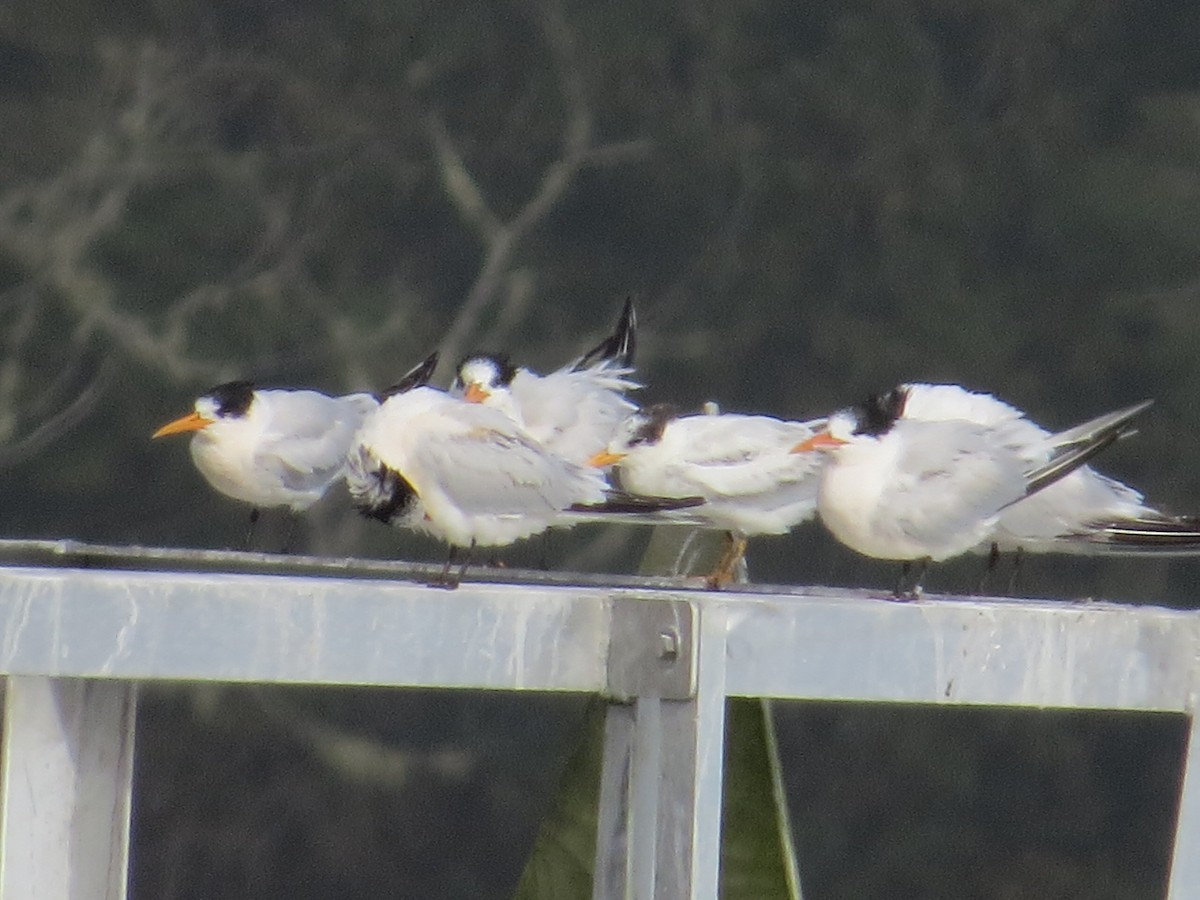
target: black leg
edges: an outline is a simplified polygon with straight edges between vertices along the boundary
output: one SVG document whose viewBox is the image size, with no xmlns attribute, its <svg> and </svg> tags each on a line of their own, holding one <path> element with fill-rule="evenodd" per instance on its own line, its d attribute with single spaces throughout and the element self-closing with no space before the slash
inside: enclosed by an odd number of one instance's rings
<svg viewBox="0 0 1200 900">
<path fill-rule="evenodd" d="M 1001 556 L 997 542 L 992 542 L 985 566 L 977 587 L 976 593 L 982 595 L 986 593 L 990 585 L 991 580 L 998 567 Z"/>
<path fill-rule="evenodd" d="M 260 516 L 260 510 L 257 508 L 253 508 L 250 513 L 249 520 L 249 524 L 245 540 L 245 550 L 252 550 L 252 540 L 256 525 Z"/>
<path fill-rule="evenodd" d="M 931 562 L 930 557 L 926 557 L 918 561 L 916 575 L 911 586 L 910 593 L 913 599 L 918 599 L 922 591 L 922 583 Z"/>
<path fill-rule="evenodd" d="M 1022 547 L 1018 546 L 1014 554 L 1013 569 L 1008 585 L 1008 596 L 1015 596 L 1018 592 L 1020 588 L 1022 566 L 1024 555 Z"/>
<path fill-rule="evenodd" d="M 460 568 L 454 577 L 450 577 L 450 569 L 459 556 L 460 547 L 451 546 L 447 559 L 438 577 L 429 586 L 441 587 L 450 590 L 456 589 L 460 584 L 464 575 L 473 560 L 476 543 L 473 540 L 462 557 Z"/>
<path fill-rule="evenodd" d="M 893 594 L 894 599 L 906 601 L 919 599 L 921 592 L 921 584 L 931 561 L 929 556 L 916 561 L 907 561 L 903 562 L 900 576 Z"/>
<path fill-rule="evenodd" d="M 297 525 L 300 517 L 299 513 L 294 510 L 289 509 L 287 513 L 287 524 L 283 542 L 280 553 L 285 555 L 291 553 L 292 541 L 295 535 Z"/>
<path fill-rule="evenodd" d="M 451 545 L 448 552 L 446 561 L 439 574 L 434 580 L 430 582 L 430 586 L 448 588 L 458 586 L 449 584 L 449 571 L 457 556 L 459 548 L 455 545 Z"/>
<path fill-rule="evenodd" d="M 452 586 L 453 588 L 457 588 L 460 584 L 469 566 L 473 561 L 475 553 L 476 544 L 473 540 L 465 554 L 461 565 Z"/>
</svg>

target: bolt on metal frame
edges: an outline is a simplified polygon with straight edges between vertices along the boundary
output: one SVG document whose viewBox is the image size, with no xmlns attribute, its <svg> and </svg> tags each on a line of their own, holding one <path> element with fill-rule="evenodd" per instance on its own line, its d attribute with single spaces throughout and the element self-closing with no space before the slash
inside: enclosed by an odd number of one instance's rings
<svg viewBox="0 0 1200 900">
<path fill-rule="evenodd" d="M 505 573 L 512 583 L 467 583 L 452 593 L 405 579 L 427 570 L 402 564 L 264 557 L 254 554 L 88 547 L 67 542 L 0 542 L 0 653 L 0 674 L 5 681 L 0 819 L 0 899 L 5 900 L 121 900 L 126 892 L 136 683 L 165 680 L 597 692 L 621 701 L 607 719 L 594 897 L 642 900 L 715 900 L 718 888 L 725 700 L 730 697 L 1171 711 L 1192 717 L 1168 900 L 1200 899 L 1200 742 L 1196 735 L 1197 675 L 1200 670 L 1200 612 L 1094 603 L 932 598 L 919 603 L 894 603 L 861 591 L 747 586 L 734 592 L 707 592 L 668 580 Z"/>
</svg>

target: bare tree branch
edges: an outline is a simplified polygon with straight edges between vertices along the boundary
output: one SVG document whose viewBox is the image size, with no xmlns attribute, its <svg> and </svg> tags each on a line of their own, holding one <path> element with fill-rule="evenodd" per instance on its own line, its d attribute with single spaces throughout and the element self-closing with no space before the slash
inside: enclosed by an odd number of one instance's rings
<svg viewBox="0 0 1200 900">
<path fill-rule="evenodd" d="M 538 5 L 540 27 L 559 74 L 559 84 L 567 109 L 568 118 L 565 124 L 561 157 L 548 166 L 533 194 L 512 219 L 482 232 L 485 249 L 482 265 L 454 321 L 442 341 L 443 356 L 454 360 L 462 353 L 466 341 L 475 330 L 482 315 L 495 296 L 520 244 L 562 198 L 587 160 L 592 138 L 592 117 L 576 55 L 573 35 L 557 2 L 546 0 Z M 458 178 L 454 183 L 460 185 L 459 191 L 449 191 L 450 198 L 467 221 L 477 220 L 478 212 L 464 205 L 470 198 Z M 439 152 L 443 184 L 450 180 L 445 171 L 446 157 Z"/>
<path fill-rule="evenodd" d="M 0 445 L 0 469 L 8 468 L 26 460 L 76 427 L 90 415 L 112 382 L 117 367 L 112 359 L 104 360 L 96 374 L 70 404 L 40 424 L 25 436 L 13 442 Z"/>
<path fill-rule="evenodd" d="M 425 117 L 426 127 L 442 183 L 453 204 L 466 223 L 479 233 L 485 244 L 490 245 L 498 239 L 503 226 L 488 205 L 479 186 L 469 171 L 465 161 L 459 152 L 441 116 L 432 109 Z"/>
</svg>

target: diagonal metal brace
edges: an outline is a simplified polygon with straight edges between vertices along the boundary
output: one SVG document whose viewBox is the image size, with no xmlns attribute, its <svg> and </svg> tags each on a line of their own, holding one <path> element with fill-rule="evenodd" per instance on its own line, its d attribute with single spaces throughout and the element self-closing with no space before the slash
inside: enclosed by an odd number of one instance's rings
<svg viewBox="0 0 1200 900">
<path fill-rule="evenodd" d="M 697 647 L 694 627 L 697 613 L 691 601 L 642 598 L 623 596 L 609 599 L 611 622 L 607 661 L 607 677 L 606 696 L 624 702 L 640 697 L 653 697 L 672 700 L 687 700 L 696 696 L 696 663 Z"/>
</svg>

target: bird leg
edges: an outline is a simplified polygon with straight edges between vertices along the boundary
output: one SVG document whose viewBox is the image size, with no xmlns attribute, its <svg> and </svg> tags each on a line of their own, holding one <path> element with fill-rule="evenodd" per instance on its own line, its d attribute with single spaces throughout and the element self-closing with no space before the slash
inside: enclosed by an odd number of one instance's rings
<svg viewBox="0 0 1200 900">
<path fill-rule="evenodd" d="M 449 579 L 449 573 L 450 569 L 457 557 L 459 549 L 456 545 L 451 545 L 445 563 L 440 572 L 428 585 L 432 587 L 440 587 L 451 589 L 457 587 L 457 584 L 450 584 Z"/>
<path fill-rule="evenodd" d="M 978 583 L 976 593 L 979 595 L 985 595 L 989 587 L 992 576 L 994 575 L 999 564 L 1001 556 L 997 542 L 992 542 L 990 548 L 985 566 L 982 574 Z"/>
<path fill-rule="evenodd" d="M 1019 591 L 1024 554 L 1022 547 L 1018 546 L 1014 552 L 1012 573 L 1008 583 L 1008 596 L 1014 596 Z"/>
<path fill-rule="evenodd" d="M 713 590 L 718 590 L 729 584 L 734 580 L 738 564 L 744 556 L 747 546 L 747 539 L 732 532 L 725 532 L 724 537 L 725 549 L 715 568 L 706 578 L 706 586 Z"/>
<path fill-rule="evenodd" d="M 299 519 L 299 515 L 296 511 L 288 509 L 287 514 L 287 523 L 283 543 L 280 550 L 281 555 L 287 555 L 291 553 L 291 546 Z"/>
<path fill-rule="evenodd" d="M 900 576 L 893 594 L 893 599 L 904 601 L 918 600 L 922 592 L 921 583 L 931 561 L 928 556 L 915 561 L 910 560 L 903 562 Z M 908 583 L 910 574 L 912 575 L 911 583 Z"/>
<path fill-rule="evenodd" d="M 460 568 L 455 576 L 451 579 L 450 574 L 451 567 L 458 558 L 460 548 L 455 545 L 451 545 L 446 561 L 439 575 L 430 583 L 430 587 L 440 587 L 449 590 L 457 589 L 461 583 L 463 577 L 473 558 L 476 543 L 472 541 L 463 557 Z"/>
<path fill-rule="evenodd" d="M 256 507 L 251 510 L 249 518 L 249 524 L 245 540 L 245 550 L 248 551 L 252 550 L 252 538 L 258 521 L 260 516 L 260 510 Z"/>
</svg>

